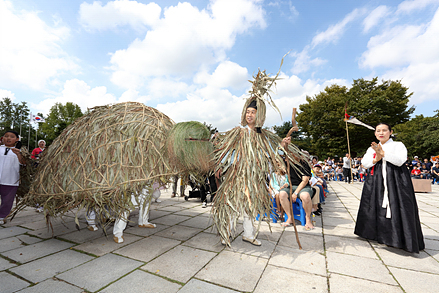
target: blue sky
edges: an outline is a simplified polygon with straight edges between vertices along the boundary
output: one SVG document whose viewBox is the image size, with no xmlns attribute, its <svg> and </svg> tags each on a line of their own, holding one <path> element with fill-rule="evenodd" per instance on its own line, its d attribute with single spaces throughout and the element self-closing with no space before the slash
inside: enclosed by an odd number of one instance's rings
<svg viewBox="0 0 439 293">
<path fill-rule="evenodd" d="M 414 93 L 409 104 L 416 106 L 415 114 L 434 115 L 434 110 L 439 109 L 439 0 L 375 1 L 327 0 L 273 1 L 227 0 L 213 1 L 148 1 L 0 0 L 0 98 L 11 97 L 15 102 L 26 101 L 33 112 L 47 114 L 55 102 L 74 102 L 84 109 L 95 106 L 126 101 L 138 101 L 161 110 L 176 122 L 192 120 L 209 123 L 223 131 L 239 125 L 241 109 L 250 86 L 249 79 L 259 68 L 273 74 L 278 71 L 282 56 L 290 51 L 283 63 L 281 77 L 272 96 L 285 119 L 290 119 L 291 109 L 305 102 L 305 97 L 315 95 L 333 83 L 350 86 L 355 78 L 373 78 L 399 80 Z M 266 126 L 279 125 L 283 122 L 273 109 L 267 109 Z"/>
</svg>

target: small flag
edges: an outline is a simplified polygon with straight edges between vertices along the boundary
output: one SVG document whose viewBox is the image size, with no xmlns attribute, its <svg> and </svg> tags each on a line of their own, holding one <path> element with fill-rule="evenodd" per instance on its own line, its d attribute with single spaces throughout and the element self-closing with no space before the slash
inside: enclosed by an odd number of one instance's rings
<svg viewBox="0 0 439 293">
<path fill-rule="evenodd" d="M 31 118 L 31 122 L 37 123 L 41 123 L 45 122 L 45 119 L 42 117 L 38 115 L 33 115 L 32 113 Z"/>
<path fill-rule="evenodd" d="M 353 116 L 351 116 L 346 113 L 345 112 L 345 116 L 344 121 L 358 125 L 359 125 L 363 126 L 372 130 L 375 130 L 375 128 L 362 122 Z"/>
</svg>

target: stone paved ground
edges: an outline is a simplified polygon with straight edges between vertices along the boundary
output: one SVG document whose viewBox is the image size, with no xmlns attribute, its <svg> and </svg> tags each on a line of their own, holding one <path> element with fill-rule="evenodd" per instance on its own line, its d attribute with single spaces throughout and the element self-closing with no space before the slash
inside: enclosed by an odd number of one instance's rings
<svg viewBox="0 0 439 293">
<path fill-rule="evenodd" d="M 316 229 L 304 232 L 302 225 L 298 227 L 303 250 L 299 250 L 292 227 L 285 229 L 273 223 L 271 234 L 267 225 L 262 224 L 259 236 L 263 246 L 256 247 L 244 242 L 239 234 L 234 240 L 231 248 L 225 248 L 220 243 L 209 216 L 210 208 L 203 209 L 198 199 L 185 201 L 181 198 L 170 198 L 169 192 L 162 193 L 162 202 L 153 204 L 151 214 L 152 222 L 157 224 L 157 229 L 144 229 L 136 227 L 137 215 L 134 211 L 130 223 L 124 234 L 125 241 L 122 245 L 114 243 L 111 236 L 106 238 L 101 230 L 94 232 L 87 231 L 83 214 L 81 214 L 81 230 L 77 231 L 74 226 L 74 215 L 70 214 L 54 222 L 54 239 L 47 229 L 43 216 L 32 209 L 25 210 L 12 221 L 0 227 L 0 292 L 119 292 L 214 292 L 332 292 L 439 292 L 439 186 L 433 186 L 433 192 L 426 194 L 416 193 L 427 248 L 418 255 L 412 254 L 358 238 L 353 232 L 362 187 L 361 183 L 348 184 L 336 182 L 330 182 L 330 193 L 324 206 L 323 216 L 316 218 Z"/>
</svg>

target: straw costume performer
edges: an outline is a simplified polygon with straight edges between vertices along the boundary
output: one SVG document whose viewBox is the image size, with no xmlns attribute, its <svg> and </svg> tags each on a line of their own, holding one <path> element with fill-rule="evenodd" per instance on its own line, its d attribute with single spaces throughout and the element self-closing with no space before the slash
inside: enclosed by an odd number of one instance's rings
<svg viewBox="0 0 439 293">
<path fill-rule="evenodd" d="M 212 210 L 215 225 L 222 239 L 222 243 L 230 246 L 230 237 L 235 229 L 238 217 L 243 214 L 244 218 L 243 226 L 244 230 L 242 239 L 254 245 L 261 245 L 260 241 L 256 239 L 260 224 L 256 230 L 253 225 L 253 219 L 259 214 L 270 214 L 272 207 L 271 197 L 267 188 L 267 176 L 271 171 L 279 168 L 276 162 L 284 162 L 280 155 L 285 155 L 287 163 L 295 167 L 303 157 L 306 162 L 306 156 L 292 144 L 283 144 L 285 148 L 281 146 L 282 139 L 269 131 L 261 128 L 265 121 L 266 108 L 263 96 L 267 95 L 267 101 L 271 106 L 279 111 L 268 93 L 280 73 L 280 69 L 275 77 L 270 77 L 264 72 L 259 71 L 254 78 L 252 89 L 242 111 L 241 122 L 242 127 L 237 127 L 220 136 L 215 143 L 215 173 L 220 174 L 221 183 L 216 195 Z"/>
<path fill-rule="evenodd" d="M 82 209 L 96 211 L 96 224 L 103 224 L 110 217 L 126 220 L 127 215 L 134 207 L 132 197 L 147 210 L 152 197 L 152 186 L 155 181 L 164 185 L 175 172 L 169 165 L 164 151 L 166 138 L 174 123 L 170 118 L 157 110 L 139 103 L 129 102 L 92 108 L 90 113 L 76 120 L 73 124 L 69 125 L 42 156 L 30 190 L 18 204 L 14 212 L 16 213 L 27 206 L 43 205 L 48 225 L 51 217 L 56 217 L 73 210 L 76 212 L 75 222 L 79 230 L 78 212 Z"/>
</svg>

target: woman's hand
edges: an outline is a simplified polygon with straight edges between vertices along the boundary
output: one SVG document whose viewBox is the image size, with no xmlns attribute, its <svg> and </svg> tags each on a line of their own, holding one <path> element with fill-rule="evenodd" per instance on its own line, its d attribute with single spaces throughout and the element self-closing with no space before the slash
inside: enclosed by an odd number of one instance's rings
<svg viewBox="0 0 439 293">
<path fill-rule="evenodd" d="M 383 157 L 384 156 L 384 152 L 381 146 L 381 145 L 378 144 L 374 142 L 372 142 L 371 146 L 375 152 L 376 153 L 376 157 L 373 160 L 373 164 L 375 164 L 380 161 Z"/>
</svg>

